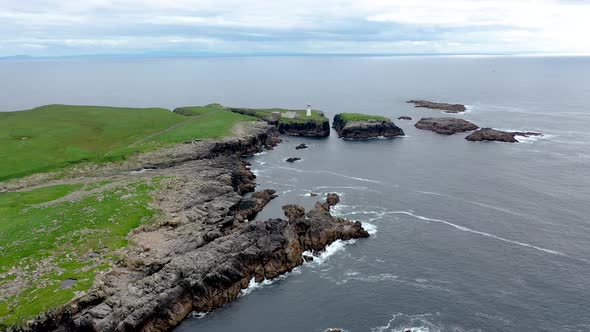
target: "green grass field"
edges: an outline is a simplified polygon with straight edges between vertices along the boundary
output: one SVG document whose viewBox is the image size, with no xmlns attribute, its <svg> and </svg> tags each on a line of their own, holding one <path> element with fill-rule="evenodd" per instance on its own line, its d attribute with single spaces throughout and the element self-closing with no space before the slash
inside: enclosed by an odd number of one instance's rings
<svg viewBox="0 0 590 332">
<path fill-rule="evenodd" d="M 72 299 L 76 292 L 86 290 L 92 285 L 96 272 L 106 269 L 118 258 L 114 251 L 127 245 L 127 233 L 140 225 L 151 221 L 156 211 L 150 207 L 152 192 L 157 188 L 159 179 L 148 182 L 138 182 L 106 189 L 98 194 L 89 194 L 78 199 L 47 205 L 41 204 L 53 201 L 74 192 L 94 189 L 109 184 L 105 182 L 86 185 L 62 185 L 46 187 L 25 192 L 0 193 L 0 252 L 2 257 L 0 267 L 0 289 L 19 288 L 15 291 L 5 291 L 0 294 L 0 328 L 28 319 L 51 308 L 65 303 Z M 70 288 L 61 288 L 62 283 L 67 279 L 77 280 Z"/>
<path fill-rule="evenodd" d="M 114 161 L 123 159 L 134 153 L 154 149 L 164 145 L 196 139 L 217 138 L 229 135 L 233 126 L 238 122 L 255 120 L 254 118 L 222 110 L 217 107 L 206 106 L 194 111 L 199 118 L 192 118 L 160 108 L 124 108 L 89 106 L 49 105 L 30 110 L 15 112 L 0 112 L 0 181 L 58 168 L 83 161 Z"/>
<path fill-rule="evenodd" d="M 352 121 L 389 121 L 391 120 L 387 118 L 382 116 L 369 115 L 358 113 L 342 113 L 340 114 L 343 120 L 347 122 Z"/>
</svg>

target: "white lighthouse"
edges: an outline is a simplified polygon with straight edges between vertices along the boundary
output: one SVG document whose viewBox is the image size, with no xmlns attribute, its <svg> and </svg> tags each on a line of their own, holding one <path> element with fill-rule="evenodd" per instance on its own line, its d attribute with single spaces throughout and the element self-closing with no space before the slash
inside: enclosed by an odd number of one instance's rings
<svg viewBox="0 0 590 332">
<path fill-rule="evenodd" d="M 310 117 L 312 114 L 312 110 L 311 105 L 308 104 L 307 107 L 307 111 L 306 116 Z"/>
</svg>

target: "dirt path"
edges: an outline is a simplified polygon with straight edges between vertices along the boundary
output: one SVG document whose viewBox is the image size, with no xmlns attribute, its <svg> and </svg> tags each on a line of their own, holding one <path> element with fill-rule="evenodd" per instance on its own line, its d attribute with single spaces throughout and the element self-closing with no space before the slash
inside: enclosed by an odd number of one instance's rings
<svg viewBox="0 0 590 332">
<path fill-rule="evenodd" d="M 137 145 L 153 138 L 159 136 L 163 134 L 179 128 L 187 124 L 195 121 L 200 118 L 208 115 L 218 111 L 212 111 L 207 113 L 195 116 L 190 116 L 187 120 L 174 125 L 167 128 L 163 130 L 149 135 L 135 142 L 128 145 L 128 147 L 132 147 L 137 146 Z"/>
</svg>

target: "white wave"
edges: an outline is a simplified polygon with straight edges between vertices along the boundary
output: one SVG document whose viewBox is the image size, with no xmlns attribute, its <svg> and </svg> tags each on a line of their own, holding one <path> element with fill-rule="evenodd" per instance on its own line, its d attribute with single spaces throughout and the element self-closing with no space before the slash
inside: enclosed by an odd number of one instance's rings
<svg viewBox="0 0 590 332">
<path fill-rule="evenodd" d="M 315 254 L 309 251 L 304 252 L 303 255 L 310 256 L 314 257 L 313 261 L 306 263 L 307 264 L 316 265 L 320 265 L 327 261 L 330 257 L 344 250 L 346 246 L 350 244 L 354 244 L 356 242 L 355 238 L 348 241 L 338 240 L 326 247 L 324 251 L 320 252 L 319 254 Z"/>
<path fill-rule="evenodd" d="M 201 319 L 205 317 L 205 316 L 209 314 L 209 312 L 199 312 L 193 311 L 191 314 L 191 318 L 197 319 Z"/>
<path fill-rule="evenodd" d="M 465 112 L 463 113 L 469 113 L 475 110 L 476 108 L 475 106 L 471 105 L 464 105 L 465 107 Z"/>
<path fill-rule="evenodd" d="M 408 331 L 415 332 L 435 332 L 442 331 L 443 327 L 436 324 L 431 321 L 440 315 L 439 313 L 433 314 L 428 314 L 408 315 L 401 313 L 393 314 L 392 320 L 391 318 L 386 325 L 376 327 L 371 329 L 371 332 L 404 332 Z"/>
<path fill-rule="evenodd" d="M 417 215 L 407 211 L 394 211 L 388 213 L 395 214 L 402 214 L 414 217 L 421 220 L 437 222 L 442 223 L 455 228 L 462 231 L 476 234 L 496 239 L 505 242 L 515 244 L 521 246 L 530 248 L 551 254 L 556 255 L 568 257 L 573 258 L 563 253 L 558 251 L 540 247 L 530 244 L 508 239 L 497 236 L 492 234 L 479 231 L 455 224 L 444 220 L 425 217 L 423 216 Z"/>
<path fill-rule="evenodd" d="M 377 226 L 367 222 L 362 222 L 362 226 L 369 234 L 370 235 L 375 235 L 377 232 Z"/>
<path fill-rule="evenodd" d="M 468 203 L 491 209 L 500 211 L 518 216 L 522 216 L 522 214 L 517 212 L 512 211 L 507 209 L 495 206 L 482 203 L 475 201 L 468 200 L 461 198 L 445 194 L 433 192 L 425 191 L 415 191 L 418 193 L 423 193 L 421 194 L 440 196 L 462 201 Z"/>
<path fill-rule="evenodd" d="M 263 152 L 255 153 L 254 156 L 266 155 L 268 152 L 266 151 L 261 151 Z"/>
<path fill-rule="evenodd" d="M 242 289 L 239 295 L 240 296 L 245 296 L 251 293 L 257 289 L 266 286 L 270 285 L 275 281 L 271 280 L 265 279 L 260 282 L 256 282 L 255 278 L 253 277 L 250 281 L 248 287 L 244 289 Z"/>
<path fill-rule="evenodd" d="M 543 134 L 539 136 L 526 136 L 516 135 L 515 138 L 519 143 L 528 143 L 528 144 L 536 142 L 540 140 L 547 140 L 556 137 L 555 135 Z"/>
<path fill-rule="evenodd" d="M 268 163 L 264 161 L 257 161 L 255 162 L 262 166 Z"/>
<path fill-rule="evenodd" d="M 325 174 L 329 174 L 342 177 L 351 179 L 359 181 L 374 183 L 381 183 L 380 181 L 364 178 L 350 176 L 330 171 L 320 170 L 313 171 L 296 169 L 291 167 L 280 166 L 277 168 L 294 171 L 300 173 L 304 173 Z"/>
</svg>

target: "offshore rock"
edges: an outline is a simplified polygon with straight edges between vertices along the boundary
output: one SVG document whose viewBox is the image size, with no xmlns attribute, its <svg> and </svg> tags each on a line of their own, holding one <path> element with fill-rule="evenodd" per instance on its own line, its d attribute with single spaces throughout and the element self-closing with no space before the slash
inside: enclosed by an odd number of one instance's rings
<svg viewBox="0 0 590 332">
<path fill-rule="evenodd" d="M 482 128 L 468 135 L 465 139 L 469 141 L 496 141 L 514 143 L 518 142 L 515 136 L 521 136 L 525 137 L 534 136 L 542 136 L 542 133 L 530 132 L 510 132 L 502 131 L 490 128 Z"/>
<path fill-rule="evenodd" d="M 376 138 L 380 137 L 391 138 L 405 135 L 402 129 L 397 126 L 390 120 L 383 121 L 379 120 L 359 120 L 349 121 L 345 120 L 341 114 L 337 114 L 334 118 L 333 123 L 333 127 L 337 132 L 339 137 L 346 139 L 359 140 Z"/>
<path fill-rule="evenodd" d="M 440 110 L 444 111 L 446 113 L 461 113 L 466 111 L 465 105 L 461 104 L 453 104 L 433 102 L 424 100 L 411 100 L 406 103 L 411 103 L 415 105 L 416 108 L 426 108 Z"/>
<path fill-rule="evenodd" d="M 451 135 L 460 132 L 472 131 L 478 129 L 478 126 L 466 120 L 457 118 L 432 118 L 423 118 L 416 123 L 415 126 L 416 128 L 424 130 L 429 130 L 439 134 L 447 135 Z"/>
</svg>

